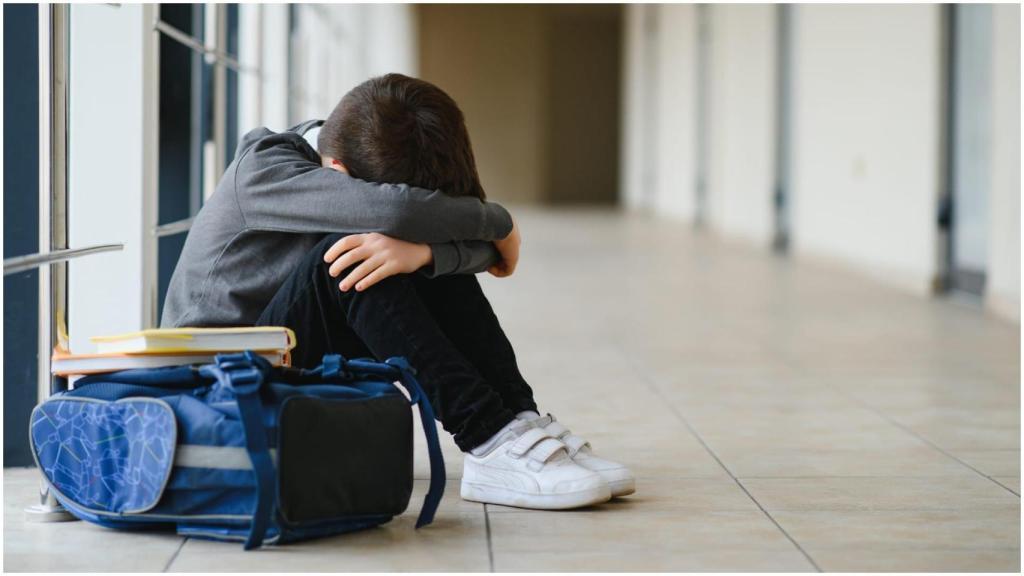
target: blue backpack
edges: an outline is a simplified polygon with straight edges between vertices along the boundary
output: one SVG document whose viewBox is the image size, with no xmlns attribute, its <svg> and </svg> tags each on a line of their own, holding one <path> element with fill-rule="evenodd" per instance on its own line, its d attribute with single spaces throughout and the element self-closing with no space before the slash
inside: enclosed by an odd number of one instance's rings
<svg viewBox="0 0 1024 576">
<path fill-rule="evenodd" d="M 369 528 L 386 522 L 407 509 L 412 489 L 413 448 L 411 404 L 418 405 L 428 446 L 431 479 L 416 527 L 431 523 L 444 489 L 445 475 L 432 408 L 405 359 L 392 358 L 383 363 L 325 355 L 322 366 L 311 370 L 272 367 L 261 356 L 249 352 L 217 356 L 215 364 L 126 371 L 82 377 L 71 391 L 55 394 L 32 412 L 30 436 L 35 461 L 56 499 L 78 518 L 111 528 L 167 527 L 187 536 L 244 541 L 246 549 Z M 408 390 L 409 398 L 394 384 L 397 380 Z"/>
</svg>

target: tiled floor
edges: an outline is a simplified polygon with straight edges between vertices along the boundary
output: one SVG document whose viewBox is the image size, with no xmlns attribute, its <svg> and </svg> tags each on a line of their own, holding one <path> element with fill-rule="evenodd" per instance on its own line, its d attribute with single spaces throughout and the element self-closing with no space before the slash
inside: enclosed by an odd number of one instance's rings
<svg viewBox="0 0 1024 576">
<path fill-rule="evenodd" d="M 121 534 L 80 523 L 45 525 L 24 523 L 22 510 L 36 491 L 34 471 L 5 470 L 5 570 L 488 571 L 590 570 L 769 571 L 1020 571 L 1020 329 L 966 305 L 905 294 L 837 268 L 777 258 L 760 249 L 723 242 L 676 223 L 595 211 L 522 211 L 523 262 L 511 280 L 483 280 L 543 408 L 589 438 L 601 453 L 629 462 L 639 476 L 637 495 L 591 509 L 571 512 L 534 512 L 462 502 L 456 493 L 462 458 L 447 440 L 449 492 L 434 526 L 414 532 L 411 511 L 385 527 L 357 534 L 249 553 L 237 546 L 155 534 Z M 426 478 L 425 461 L 417 461 L 418 478 Z"/>
</svg>

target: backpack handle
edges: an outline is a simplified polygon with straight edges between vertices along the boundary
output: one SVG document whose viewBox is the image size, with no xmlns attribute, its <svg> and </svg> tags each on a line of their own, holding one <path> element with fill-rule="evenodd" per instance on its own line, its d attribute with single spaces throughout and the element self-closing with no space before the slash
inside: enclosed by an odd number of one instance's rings
<svg viewBox="0 0 1024 576">
<path fill-rule="evenodd" d="M 244 545 L 244 550 L 259 549 L 269 526 L 274 502 L 274 467 L 267 441 L 267 436 L 262 417 L 262 405 L 259 395 L 259 391 L 270 369 L 270 363 L 250 350 L 240 353 L 216 355 L 216 364 L 205 367 L 221 384 L 234 392 L 244 430 L 247 451 L 256 475 L 257 499 L 249 534 Z"/>
</svg>

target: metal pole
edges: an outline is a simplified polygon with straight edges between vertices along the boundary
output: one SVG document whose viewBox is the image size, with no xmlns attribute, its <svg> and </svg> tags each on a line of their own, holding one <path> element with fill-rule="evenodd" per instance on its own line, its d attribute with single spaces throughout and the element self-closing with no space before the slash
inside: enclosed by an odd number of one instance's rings
<svg viewBox="0 0 1024 576">
<path fill-rule="evenodd" d="M 67 141 L 67 120 L 69 77 L 69 49 L 70 31 L 69 27 L 70 7 L 66 4 L 56 4 L 51 7 L 53 17 L 52 50 L 50 54 L 52 77 L 51 105 L 50 202 L 50 240 L 49 251 L 64 250 L 68 249 L 68 235 L 67 202 L 68 196 L 67 173 L 68 160 Z M 54 345 L 67 344 L 67 301 L 68 265 L 65 261 L 51 264 L 50 301 L 51 345 L 45 352 L 51 351 Z M 50 394 L 67 389 L 66 378 L 51 377 Z"/>
<path fill-rule="evenodd" d="M 214 125 L 213 130 L 215 150 L 215 167 L 214 174 L 220 175 L 226 167 L 227 152 L 226 148 L 227 140 L 226 132 L 227 128 L 227 69 L 223 61 L 217 60 L 213 62 L 214 68 Z M 223 4 L 207 4 L 208 15 L 212 9 L 215 14 L 215 50 L 220 53 L 226 53 L 227 43 L 227 6 Z"/>
<path fill-rule="evenodd" d="M 41 168 L 40 191 L 40 248 L 43 253 L 67 249 L 67 126 L 68 56 L 70 7 L 66 4 L 40 5 L 40 25 L 39 56 L 41 101 L 45 103 L 40 109 L 41 129 L 40 164 Z M 41 401 L 51 394 L 67 388 L 67 378 L 52 376 L 50 370 L 50 352 L 66 338 L 67 284 L 67 264 L 64 260 L 40 269 L 40 307 L 39 314 L 40 330 L 38 375 Z M 45 482 L 40 483 L 40 503 L 26 509 L 26 517 L 31 521 L 53 522 L 75 520 L 54 498 Z"/>
<path fill-rule="evenodd" d="M 106 244 L 74 249 L 58 250 L 50 252 L 33 254 L 9 258 L 4 260 L 4 276 L 42 267 L 48 264 L 62 263 L 74 258 L 91 254 L 124 249 L 122 244 Z"/>
</svg>

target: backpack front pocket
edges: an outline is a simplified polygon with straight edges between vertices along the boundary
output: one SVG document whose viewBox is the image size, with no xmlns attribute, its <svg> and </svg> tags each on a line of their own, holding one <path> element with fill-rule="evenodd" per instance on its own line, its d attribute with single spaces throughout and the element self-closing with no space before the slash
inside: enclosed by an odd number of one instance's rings
<svg viewBox="0 0 1024 576">
<path fill-rule="evenodd" d="M 166 402 L 156 398 L 134 397 L 111 402 L 77 397 L 56 397 L 37 406 L 31 416 L 30 439 L 33 453 L 39 468 L 59 499 L 67 500 L 66 504 L 98 515 L 115 515 L 143 513 L 156 506 L 167 484 L 174 461 L 177 430 L 174 412 Z"/>
</svg>

